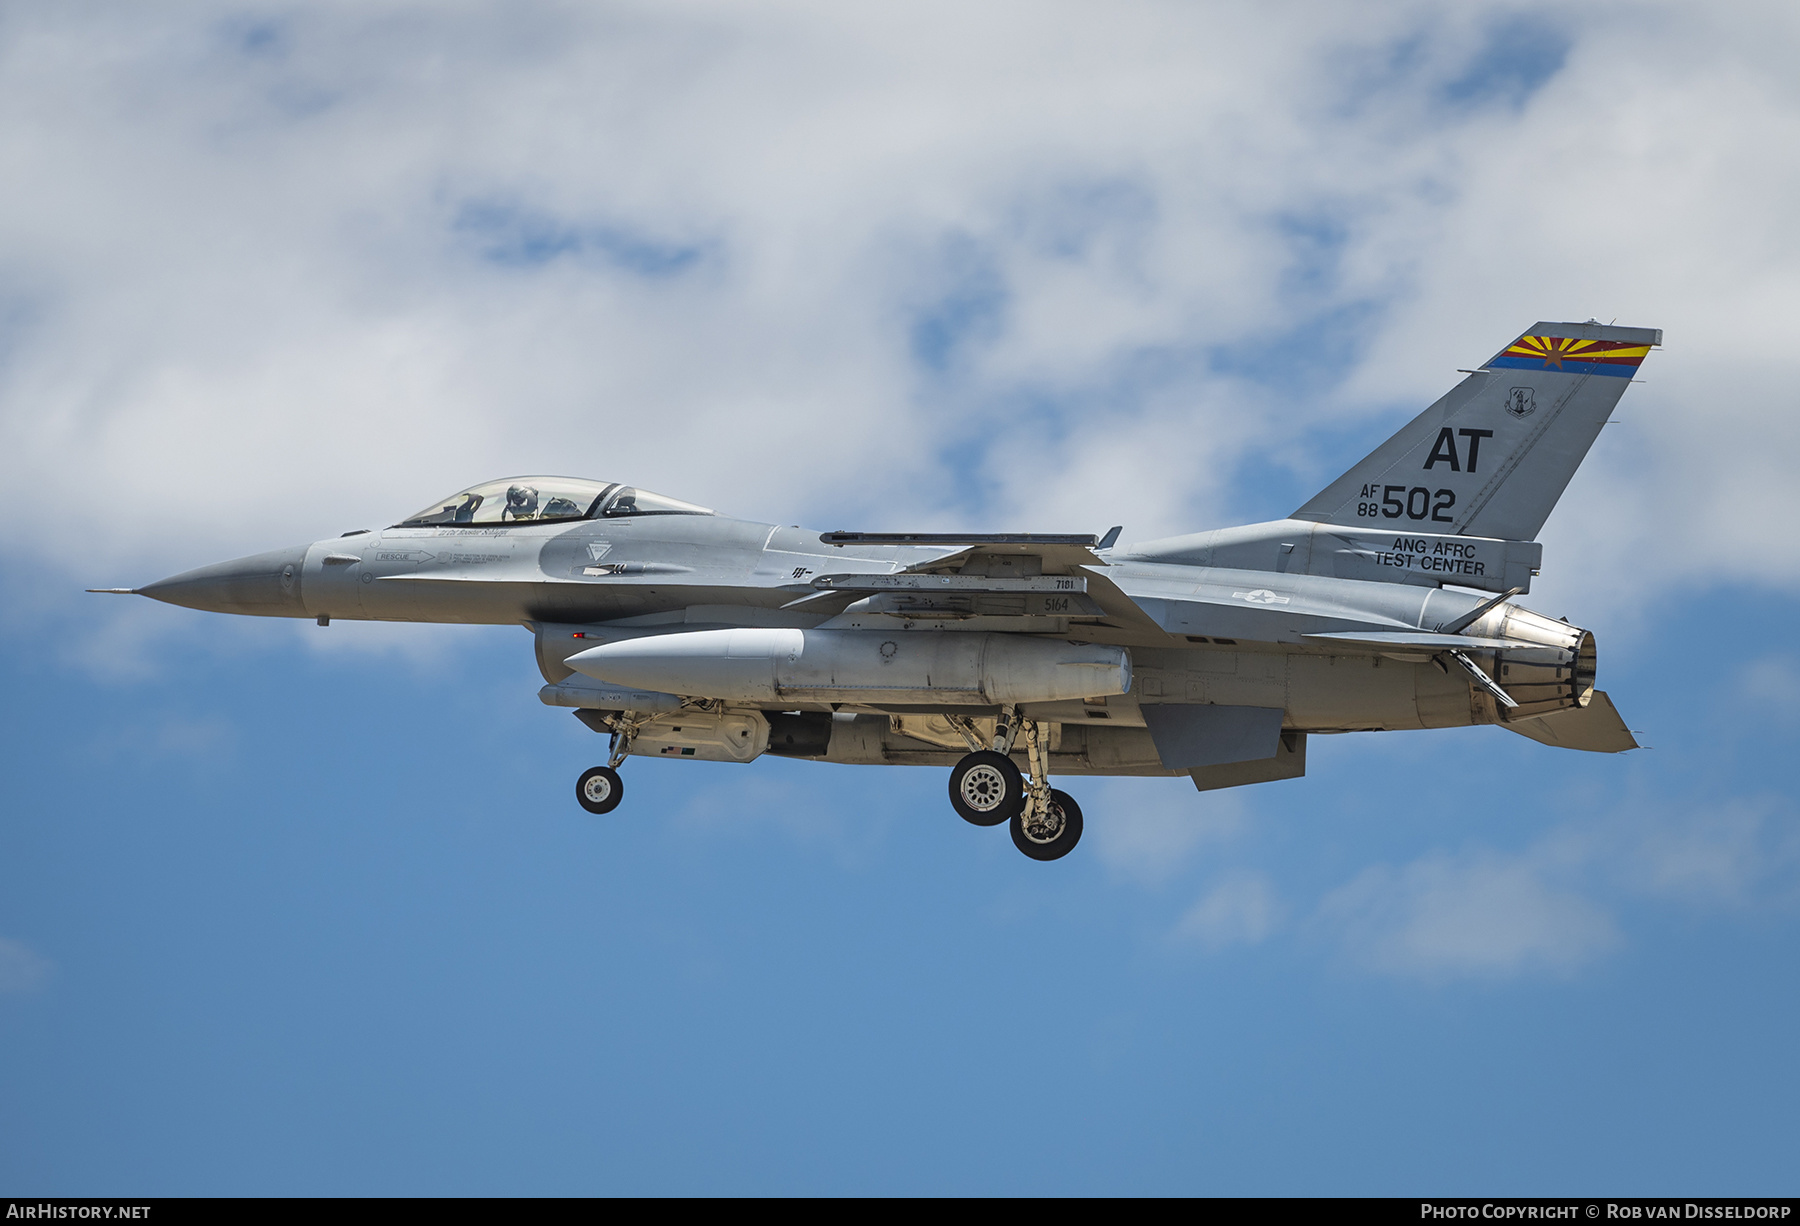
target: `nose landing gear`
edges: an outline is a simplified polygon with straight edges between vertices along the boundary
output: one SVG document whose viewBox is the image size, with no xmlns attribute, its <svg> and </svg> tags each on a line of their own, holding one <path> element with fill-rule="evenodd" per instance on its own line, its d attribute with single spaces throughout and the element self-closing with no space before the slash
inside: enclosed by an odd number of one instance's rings
<svg viewBox="0 0 1800 1226">
<path fill-rule="evenodd" d="M 598 766 L 589 769 L 579 777 L 576 787 L 577 801 L 589 812 L 597 815 L 610 812 L 621 802 L 623 794 L 622 780 L 616 770 L 608 766 Z"/>
<path fill-rule="evenodd" d="M 624 713 L 615 720 L 608 721 L 615 729 L 612 736 L 608 764 L 591 768 L 580 775 L 576 785 L 577 802 L 588 812 L 596 815 L 608 813 L 619 805 L 623 796 L 623 783 L 617 768 L 623 763 L 640 722 L 632 718 L 630 713 Z"/>
</svg>

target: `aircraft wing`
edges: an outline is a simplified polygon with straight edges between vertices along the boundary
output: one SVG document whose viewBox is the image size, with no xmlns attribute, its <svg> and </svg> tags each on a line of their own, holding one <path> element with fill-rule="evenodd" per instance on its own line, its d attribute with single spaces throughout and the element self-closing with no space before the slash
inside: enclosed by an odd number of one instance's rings
<svg viewBox="0 0 1800 1226">
<path fill-rule="evenodd" d="M 820 536 L 825 544 L 874 544 L 943 547 L 945 553 L 893 575 L 820 575 L 811 582 L 819 594 L 805 599 L 808 604 L 837 593 L 858 598 L 879 593 L 903 594 L 919 600 L 965 597 L 1004 598 L 1022 596 L 1035 599 L 1031 611 L 1051 611 L 1038 608 L 1038 602 L 1066 600 L 1068 616 L 1102 621 L 1125 628 L 1161 632 L 1161 627 L 1104 573 L 1108 564 L 1095 551 L 1098 538 L 1088 535 L 1010 534 L 995 535 L 833 532 Z M 1018 561 L 1018 577 L 1012 577 L 1012 561 Z"/>
<path fill-rule="evenodd" d="M 1083 566 L 1100 566 L 1106 563 L 1093 551 L 1099 539 L 1091 535 L 1029 534 L 950 534 L 833 532 L 821 534 L 823 544 L 863 544 L 941 547 L 948 551 L 941 556 L 908 568 L 909 573 L 957 573 L 981 556 L 1010 557 L 1018 558 L 1033 557 L 1040 559 L 1044 573 L 1068 574 Z"/>
</svg>

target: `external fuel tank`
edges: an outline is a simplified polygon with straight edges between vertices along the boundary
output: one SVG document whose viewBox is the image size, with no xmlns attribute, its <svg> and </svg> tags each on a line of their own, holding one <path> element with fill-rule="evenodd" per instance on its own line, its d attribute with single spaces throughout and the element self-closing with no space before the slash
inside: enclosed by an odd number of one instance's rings
<svg viewBox="0 0 1800 1226">
<path fill-rule="evenodd" d="M 1131 687 L 1131 661 L 1125 648 L 1016 635 L 969 632 L 741 628 L 646 636 L 601 645 L 567 657 L 567 666 L 609 684 L 758 705 L 799 702 L 979 705 L 1056 701 L 1123 694 Z"/>
</svg>

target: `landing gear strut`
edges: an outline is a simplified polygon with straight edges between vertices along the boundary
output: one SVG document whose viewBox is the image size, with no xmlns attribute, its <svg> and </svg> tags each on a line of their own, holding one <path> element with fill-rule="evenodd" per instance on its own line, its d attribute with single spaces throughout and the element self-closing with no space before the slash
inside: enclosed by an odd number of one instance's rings
<svg viewBox="0 0 1800 1226">
<path fill-rule="evenodd" d="M 965 730 L 972 749 L 953 769 L 949 788 L 952 805 L 960 816 L 975 825 L 988 826 L 1009 822 L 1014 844 L 1026 855 L 1040 861 L 1057 860 L 1074 848 L 1082 833 L 1082 813 L 1073 798 L 1049 785 L 1049 748 L 1039 721 L 1021 719 L 1008 707 L 999 719 L 992 749 L 978 748 L 979 742 Z M 1023 736 L 1031 778 L 1029 784 L 1009 755 L 1013 742 Z"/>
</svg>

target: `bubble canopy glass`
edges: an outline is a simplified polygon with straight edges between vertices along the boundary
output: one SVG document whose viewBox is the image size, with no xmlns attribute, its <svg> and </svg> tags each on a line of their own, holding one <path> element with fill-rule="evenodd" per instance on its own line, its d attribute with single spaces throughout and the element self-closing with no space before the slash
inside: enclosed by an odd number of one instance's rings
<svg viewBox="0 0 1800 1226">
<path fill-rule="evenodd" d="M 481 484 L 438 501 L 394 526 L 399 527 L 425 527 L 443 525 L 495 526 L 512 524 L 578 520 L 587 518 L 655 514 L 714 514 L 706 508 L 625 485 L 564 477 L 534 476 L 510 478 Z"/>
</svg>

